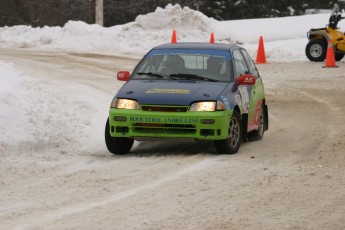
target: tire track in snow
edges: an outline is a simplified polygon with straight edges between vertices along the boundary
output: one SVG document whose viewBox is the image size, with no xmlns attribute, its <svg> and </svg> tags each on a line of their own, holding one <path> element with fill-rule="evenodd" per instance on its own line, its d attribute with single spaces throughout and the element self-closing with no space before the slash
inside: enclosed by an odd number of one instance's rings
<svg viewBox="0 0 345 230">
<path fill-rule="evenodd" d="M 322 106 L 327 108 L 326 114 L 331 117 L 331 119 L 327 119 L 328 123 L 324 123 L 325 127 L 325 128 L 322 133 L 320 131 L 320 139 L 317 141 L 311 146 L 310 146 L 306 152 L 307 155 L 315 153 L 326 143 L 328 143 L 339 133 L 332 127 L 332 123 L 339 124 L 337 121 L 337 114 L 340 113 L 341 109 L 337 106 L 333 104 L 332 104 L 328 101 L 315 95 L 313 95 L 305 91 L 301 91 L 301 95 L 302 94 L 313 101 L 317 102 L 318 103 Z"/>
<path fill-rule="evenodd" d="M 103 198 L 99 200 L 75 204 L 55 210 L 48 211 L 44 211 L 44 213 L 35 213 L 35 216 L 26 217 L 17 220 L 17 223 L 21 222 L 26 224 L 21 224 L 11 228 L 18 230 L 33 229 L 44 226 L 49 223 L 62 218 L 68 216 L 82 212 L 102 206 L 108 205 L 111 203 L 115 203 L 127 198 L 135 195 L 143 191 L 153 189 L 160 186 L 165 183 L 178 179 L 183 176 L 187 174 L 207 168 L 213 165 L 219 161 L 220 156 L 213 158 L 207 158 L 182 170 L 167 175 L 151 183 L 143 185 L 121 192 Z"/>
</svg>

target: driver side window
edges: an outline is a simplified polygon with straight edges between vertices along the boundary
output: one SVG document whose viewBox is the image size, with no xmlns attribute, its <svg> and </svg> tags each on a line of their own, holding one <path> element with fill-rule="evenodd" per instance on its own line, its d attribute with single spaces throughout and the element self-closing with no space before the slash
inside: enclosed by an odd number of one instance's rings
<svg viewBox="0 0 345 230">
<path fill-rule="evenodd" d="M 233 55 L 235 67 L 236 78 L 244 74 L 248 74 L 250 73 L 245 61 L 240 51 L 239 50 L 235 50 L 234 52 L 233 50 Z"/>
<path fill-rule="evenodd" d="M 241 50 L 242 53 L 248 65 L 251 72 L 251 74 L 252 74 L 257 78 L 259 78 L 260 77 L 259 72 L 258 72 L 256 67 L 253 61 L 249 55 L 245 50 Z"/>
</svg>

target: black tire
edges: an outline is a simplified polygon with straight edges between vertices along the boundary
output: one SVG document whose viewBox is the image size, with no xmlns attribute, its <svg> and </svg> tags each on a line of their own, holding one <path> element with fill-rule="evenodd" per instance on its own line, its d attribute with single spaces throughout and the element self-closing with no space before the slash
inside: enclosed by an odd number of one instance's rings
<svg viewBox="0 0 345 230">
<path fill-rule="evenodd" d="M 261 140 L 263 138 L 266 125 L 266 123 L 264 105 L 262 105 L 261 108 L 260 122 L 259 125 L 258 130 L 254 130 L 248 133 L 248 140 L 250 141 L 254 141 Z"/>
<path fill-rule="evenodd" d="M 109 151 L 110 152 L 114 154 L 121 155 L 128 153 L 131 149 L 133 145 L 134 141 L 134 139 L 118 137 L 113 137 L 110 135 L 109 118 L 108 118 L 106 123 L 105 132 L 105 140 L 106 146 Z"/>
<path fill-rule="evenodd" d="M 335 54 L 335 61 L 339 61 L 342 60 L 345 54 L 344 54 L 339 53 Z"/>
<path fill-rule="evenodd" d="M 218 153 L 221 154 L 236 154 L 239 149 L 241 144 L 242 138 L 242 126 L 241 117 L 238 111 L 234 110 L 229 125 L 228 138 L 224 140 L 218 140 L 214 141 L 215 147 Z"/>
<path fill-rule="evenodd" d="M 327 49 L 327 44 L 324 40 L 313 38 L 308 43 L 305 50 L 306 55 L 310 61 L 319 62 L 325 61 Z"/>
</svg>

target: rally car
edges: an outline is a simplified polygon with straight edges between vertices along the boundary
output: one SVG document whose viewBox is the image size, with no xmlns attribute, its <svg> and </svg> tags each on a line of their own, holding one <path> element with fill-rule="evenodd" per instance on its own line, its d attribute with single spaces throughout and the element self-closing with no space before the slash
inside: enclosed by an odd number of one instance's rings
<svg viewBox="0 0 345 230">
<path fill-rule="evenodd" d="M 105 128 L 105 140 L 108 150 L 114 154 L 127 154 L 131 149 L 134 141 L 190 140 L 195 141 L 210 140 L 214 141 L 216 151 L 221 154 L 234 154 L 239 150 L 241 143 L 250 140 L 261 140 L 268 127 L 268 109 L 266 103 L 263 82 L 252 59 L 244 48 L 236 45 L 212 43 L 172 43 L 158 46 L 149 51 L 139 63 L 131 74 L 127 71 L 118 72 L 117 79 L 126 82 L 118 91 L 112 101 L 108 119 Z"/>
</svg>

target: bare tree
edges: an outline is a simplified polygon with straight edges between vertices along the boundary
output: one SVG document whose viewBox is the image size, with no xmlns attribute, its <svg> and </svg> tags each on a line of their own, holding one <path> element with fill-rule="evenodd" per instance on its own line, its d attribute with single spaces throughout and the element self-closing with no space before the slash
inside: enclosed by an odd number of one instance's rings
<svg viewBox="0 0 345 230">
<path fill-rule="evenodd" d="M 111 26 L 119 24 L 123 24 L 134 20 L 140 14 L 146 14 L 153 11 L 158 7 L 165 7 L 168 3 L 175 4 L 179 3 L 182 7 L 187 6 L 193 9 L 200 10 L 208 16 L 221 20 L 245 18 L 273 17 L 290 15 L 289 8 L 293 8 L 296 15 L 304 13 L 305 8 L 323 8 L 331 9 L 334 1 L 326 0 L 305 0 L 301 1 L 297 0 L 247 0 L 245 1 L 233 0 L 140 0 L 0 0 L 0 26 L 9 26 L 21 24 L 30 25 L 36 27 L 40 27 L 45 25 L 52 26 L 63 26 L 68 20 L 80 20 L 89 23 L 96 23 L 96 3 L 103 1 L 103 4 L 97 4 L 98 12 L 102 12 L 101 6 L 103 5 L 104 13 L 104 18 L 97 12 L 97 22 L 101 24 L 102 18 L 105 26 Z M 342 9 L 345 3 L 343 1 L 337 0 L 338 3 Z"/>
<path fill-rule="evenodd" d="M 38 27 L 46 25 L 53 26 L 60 25 L 60 26 L 64 25 L 67 21 L 72 20 L 80 20 L 84 21 L 88 23 L 93 23 L 92 11 L 91 4 L 91 0 L 1 0 L 0 6 L 2 10 L 4 15 L 2 21 L 0 18 L 0 26 L 9 25 L 23 24 L 30 25 L 34 27 Z"/>
</svg>

